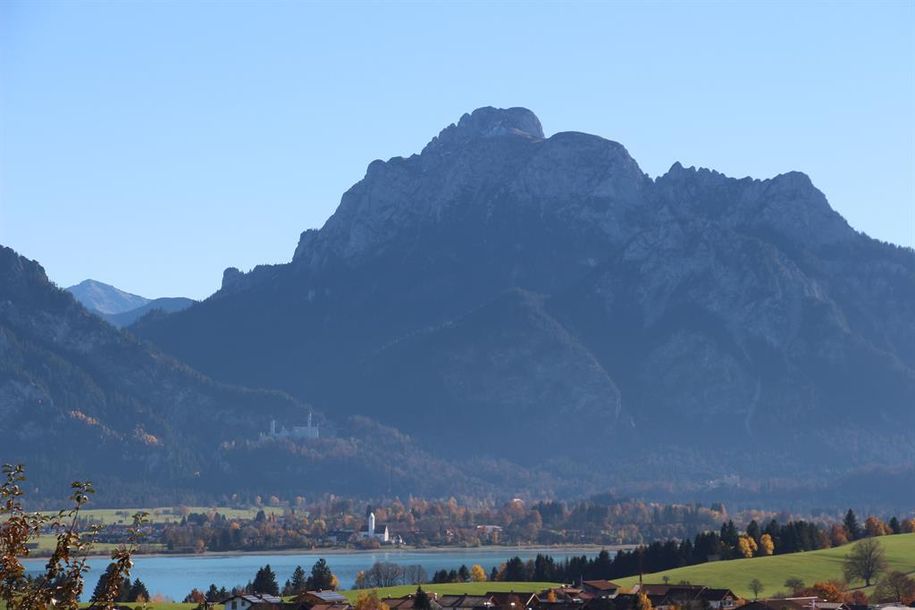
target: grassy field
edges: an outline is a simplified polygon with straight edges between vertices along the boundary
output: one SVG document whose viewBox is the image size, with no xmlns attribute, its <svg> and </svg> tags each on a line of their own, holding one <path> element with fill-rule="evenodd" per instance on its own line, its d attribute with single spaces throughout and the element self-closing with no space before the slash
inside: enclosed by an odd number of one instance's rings
<svg viewBox="0 0 915 610">
<path fill-rule="evenodd" d="M 48 534 L 43 534 L 39 537 L 37 547 L 31 551 L 31 555 L 42 556 L 48 555 L 53 551 L 57 544 L 57 540 L 56 536 Z M 92 555 L 106 555 L 119 546 L 113 543 L 106 543 L 98 542 L 93 545 Z M 141 550 L 144 553 L 155 553 L 165 550 L 165 545 L 156 543 L 154 544 L 143 544 Z"/>
<path fill-rule="evenodd" d="M 538 582 L 487 582 L 432 584 L 423 585 L 423 589 L 428 592 L 434 592 L 440 594 L 460 594 L 481 595 L 487 592 L 506 592 L 510 591 L 529 592 L 538 592 L 549 587 L 556 586 L 556 583 Z M 379 597 L 399 597 L 416 591 L 416 585 L 402 585 L 377 589 Z M 362 591 L 358 590 L 341 591 L 352 603 Z"/>
<path fill-rule="evenodd" d="M 695 584 L 729 588 L 740 596 L 753 598 L 747 584 L 757 577 L 765 587 L 760 596 L 770 595 L 786 589 L 784 582 L 790 577 L 799 577 L 809 586 L 819 581 L 842 578 L 842 561 L 852 546 L 848 545 L 836 548 L 792 554 L 708 563 L 665 571 L 644 576 L 644 583 L 661 583 L 666 575 L 671 583 L 686 581 Z M 915 534 L 903 534 L 878 538 L 885 549 L 890 569 L 910 573 L 915 572 Z M 629 587 L 639 582 L 637 576 L 615 580 L 622 585 Z"/>
<path fill-rule="evenodd" d="M 130 524 L 134 513 L 146 511 L 151 522 L 158 523 L 179 522 L 183 516 L 178 508 L 170 507 L 157 507 L 153 508 L 94 509 L 84 509 L 80 511 L 84 518 L 100 522 L 104 524 Z M 230 518 L 254 519 L 260 507 L 245 508 L 188 506 L 184 507 L 191 513 L 205 513 L 214 510 Z M 282 515 L 285 509 L 281 507 L 262 507 L 265 513 Z M 44 514 L 52 514 L 48 512 Z"/>
</svg>

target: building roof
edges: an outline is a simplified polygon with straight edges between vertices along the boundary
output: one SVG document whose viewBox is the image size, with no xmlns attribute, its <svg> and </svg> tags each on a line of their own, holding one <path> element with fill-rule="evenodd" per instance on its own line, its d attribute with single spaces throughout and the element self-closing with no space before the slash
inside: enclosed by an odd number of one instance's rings
<svg viewBox="0 0 915 610">
<path fill-rule="evenodd" d="M 412 610 L 415 602 L 415 594 L 410 594 L 401 597 L 385 598 L 380 600 L 392 610 Z M 438 601 L 430 596 L 429 600 L 432 607 L 434 609 L 438 607 Z"/>
<path fill-rule="evenodd" d="M 315 604 L 311 606 L 310 610 L 352 610 L 353 607 L 347 602 L 343 603 L 323 603 Z"/>
<path fill-rule="evenodd" d="M 316 591 L 307 591 L 300 595 L 319 599 L 322 602 L 326 604 L 348 604 L 348 600 L 341 594 L 335 591 L 329 590 L 320 590 Z"/>
<path fill-rule="evenodd" d="M 376 525 L 375 528 L 374 533 L 379 535 L 383 534 L 388 529 L 387 525 Z M 361 527 L 360 532 L 364 533 L 368 532 L 368 527 L 369 526 L 365 525 Z"/>
<path fill-rule="evenodd" d="M 520 603 L 521 607 L 526 607 L 530 605 L 531 601 L 537 599 L 537 595 L 533 592 L 519 592 L 512 591 L 508 592 L 487 592 L 486 594 L 491 600 L 493 605 L 500 606 L 511 606 Z"/>
<path fill-rule="evenodd" d="M 282 604 L 282 598 L 268 594 L 254 593 L 256 594 L 247 594 L 233 595 L 218 603 L 224 604 L 234 599 L 242 599 L 253 605 L 256 604 Z"/>
<path fill-rule="evenodd" d="M 608 591 L 617 590 L 621 587 L 617 584 L 605 579 L 596 580 L 582 581 L 582 585 L 590 588 L 602 591 Z"/>
<path fill-rule="evenodd" d="M 570 599 L 554 602 L 542 601 L 540 602 L 537 607 L 542 610 L 582 610 L 583 606 L 582 600 Z"/>
<path fill-rule="evenodd" d="M 444 608 L 476 608 L 491 605 L 491 600 L 489 596 L 472 595 L 463 594 L 459 595 L 442 595 L 437 598 L 437 603 Z"/>
<path fill-rule="evenodd" d="M 806 607 L 797 601 L 785 599 L 769 599 L 767 600 L 760 600 L 751 602 L 741 607 L 741 610 L 802 610 Z"/>
<path fill-rule="evenodd" d="M 661 599 L 665 598 L 676 599 L 698 599 L 712 601 L 719 601 L 728 597 L 738 598 L 730 589 L 722 588 L 712 588 L 700 585 L 672 584 L 643 584 L 635 587 L 633 590 L 644 594 L 651 598 Z M 653 604 L 656 599 L 652 599 Z"/>
</svg>

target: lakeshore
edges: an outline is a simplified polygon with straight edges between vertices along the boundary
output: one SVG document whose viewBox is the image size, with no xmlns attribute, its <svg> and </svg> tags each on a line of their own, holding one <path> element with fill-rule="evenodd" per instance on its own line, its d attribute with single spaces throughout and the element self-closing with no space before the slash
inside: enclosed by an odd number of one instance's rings
<svg viewBox="0 0 915 610">
<path fill-rule="evenodd" d="M 430 574 L 439 569 L 455 569 L 463 565 L 479 564 L 488 571 L 516 555 L 525 560 L 534 558 L 539 553 L 551 554 L 558 561 L 577 555 L 595 555 L 603 548 L 614 554 L 620 547 L 599 547 L 592 546 L 556 547 L 543 546 L 529 547 L 489 546 L 473 548 L 449 549 L 441 548 L 413 550 L 396 549 L 366 550 L 326 549 L 261 553 L 238 553 L 226 552 L 185 555 L 152 554 L 136 556 L 132 577 L 141 579 L 153 595 L 160 594 L 179 602 L 194 588 L 205 588 L 212 584 L 229 588 L 246 583 L 252 579 L 259 567 L 269 563 L 281 582 L 290 576 L 295 567 L 300 565 L 307 570 L 318 559 L 324 557 L 344 588 L 351 588 L 359 571 L 366 570 L 377 561 L 391 562 L 404 566 L 420 565 Z M 90 570 L 87 580 L 89 591 L 109 561 L 107 557 L 92 557 L 88 562 Z M 37 570 L 43 565 L 43 559 L 36 558 L 26 561 L 26 569 Z"/>
</svg>

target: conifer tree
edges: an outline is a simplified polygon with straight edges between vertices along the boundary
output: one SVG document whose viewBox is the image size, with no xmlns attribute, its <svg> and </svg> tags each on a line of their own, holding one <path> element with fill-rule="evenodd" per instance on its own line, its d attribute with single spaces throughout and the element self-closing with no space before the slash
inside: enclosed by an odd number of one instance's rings
<svg viewBox="0 0 915 610">
<path fill-rule="evenodd" d="M 251 585 L 252 592 L 259 594 L 279 595 L 279 588 L 275 573 L 272 570 L 269 564 L 268 564 L 258 570 L 254 580 Z"/>
<path fill-rule="evenodd" d="M 860 527 L 858 523 L 857 518 L 853 510 L 849 508 L 845 516 L 843 523 L 849 540 L 852 541 L 858 539 L 860 536 Z"/>
</svg>

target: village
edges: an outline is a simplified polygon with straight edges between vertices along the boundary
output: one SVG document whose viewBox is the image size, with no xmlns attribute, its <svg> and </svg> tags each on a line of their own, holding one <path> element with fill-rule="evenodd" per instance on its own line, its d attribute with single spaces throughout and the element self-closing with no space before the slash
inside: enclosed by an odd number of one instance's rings
<svg viewBox="0 0 915 610">
<path fill-rule="evenodd" d="M 694 584 L 644 583 L 627 589 L 609 580 L 582 580 L 578 584 L 553 587 L 537 591 L 489 591 L 482 594 L 441 594 L 423 591 L 421 584 L 416 592 L 394 597 L 379 597 L 373 593 L 362 594 L 353 605 L 343 594 L 333 591 L 307 591 L 289 600 L 267 594 L 238 594 L 216 603 L 201 606 L 221 610 L 731 610 L 738 608 L 745 610 L 865 610 L 899 608 L 905 607 L 897 603 L 871 605 L 828 601 L 816 596 L 806 596 L 750 600 L 742 599 L 728 588 L 717 588 Z"/>
</svg>

